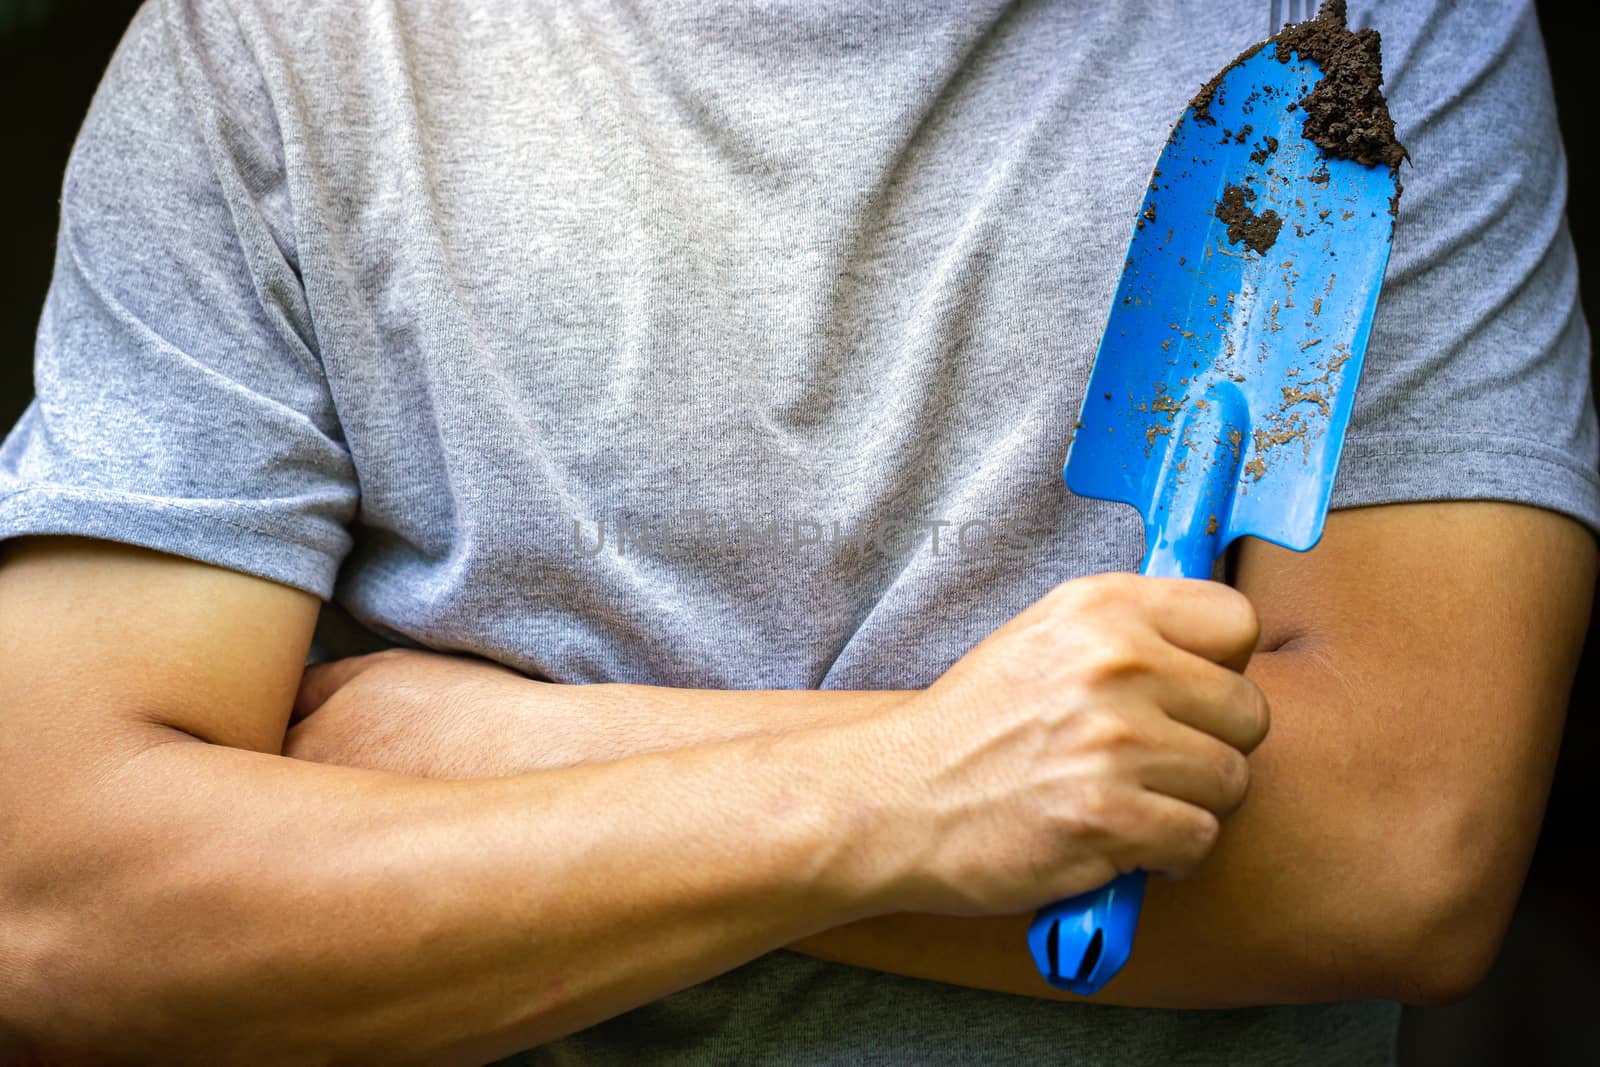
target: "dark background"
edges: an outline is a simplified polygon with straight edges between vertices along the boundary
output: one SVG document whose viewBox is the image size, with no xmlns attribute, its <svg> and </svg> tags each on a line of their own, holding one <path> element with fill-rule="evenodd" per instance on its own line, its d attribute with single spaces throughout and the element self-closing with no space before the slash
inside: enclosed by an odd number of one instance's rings
<svg viewBox="0 0 1600 1067">
<path fill-rule="evenodd" d="M 1561 763 L 1535 861 L 1504 951 L 1490 979 L 1470 999 L 1450 1007 L 1408 1011 L 1402 1038 L 1404 1064 L 1468 1067 L 1525 1063 L 1559 1065 L 1599 1062 L 1587 1013 L 1600 1009 L 1600 913 L 1584 861 L 1596 840 L 1579 790 L 1600 773 L 1600 724 L 1594 720 L 1592 703 L 1578 697 L 1568 722 Z M 0 293 L 0 437 L 10 428 L 30 399 L 33 337 L 52 266 L 61 173 L 90 96 L 138 0 L 0 0 L 0 100 L 4 100 L 6 159 L 0 166 L 0 202 L 7 206 L 12 237 L 4 251 L 4 286 Z M 1569 157 L 1571 190 L 1593 190 L 1600 174 L 1592 145 L 1593 120 L 1583 101 L 1592 99 L 1585 63 L 1600 52 L 1600 34 L 1586 4 L 1549 2 L 1539 4 Z M 1590 324 L 1600 323 L 1600 214 L 1593 197 L 1573 195 L 1569 207 L 1570 223 L 1585 270 L 1584 304 Z M 1576 693 L 1588 693 L 1600 679 L 1600 627 L 1592 627 Z"/>
</svg>

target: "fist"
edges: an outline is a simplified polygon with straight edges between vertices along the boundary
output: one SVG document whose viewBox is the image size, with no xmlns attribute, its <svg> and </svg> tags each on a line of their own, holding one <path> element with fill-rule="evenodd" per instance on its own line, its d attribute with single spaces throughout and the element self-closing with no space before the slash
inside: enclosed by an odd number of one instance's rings
<svg viewBox="0 0 1600 1067">
<path fill-rule="evenodd" d="M 925 691 L 865 725 L 873 752 L 886 753 L 899 817 L 889 821 L 891 839 L 880 846 L 899 859 L 892 880 L 898 909 L 962 914 L 1016 913 L 1092 889 L 1135 867 L 1181 877 L 1202 861 L 1216 842 L 1221 822 L 1242 803 L 1250 781 L 1247 756 L 1267 733 L 1269 716 L 1265 695 L 1243 673 L 1260 633 L 1254 608 L 1243 594 L 1215 582 L 1117 574 L 1067 581 L 994 632 Z"/>
</svg>

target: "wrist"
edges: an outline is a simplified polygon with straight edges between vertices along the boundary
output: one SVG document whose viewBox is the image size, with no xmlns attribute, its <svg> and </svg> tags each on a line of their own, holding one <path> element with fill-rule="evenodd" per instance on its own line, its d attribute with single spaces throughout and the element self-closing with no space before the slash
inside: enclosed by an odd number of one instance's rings
<svg viewBox="0 0 1600 1067">
<path fill-rule="evenodd" d="M 799 775 L 823 799 L 825 829 L 819 834 L 818 865 L 813 874 L 817 885 L 843 903 L 843 922 L 904 910 L 918 869 L 917 858 L 927 852 L 922 842 L 928 823 L 912 810 L 907 741 L 899 713 L 918 695 L 915 691 L 898 693 L 891 701 L 883 693 L 862 694 L 866 699 L 858 714 L 823 726 L 769 738 L 772 744 L 793 753 L 790 764 L 803 768 Z"/>
</svg>

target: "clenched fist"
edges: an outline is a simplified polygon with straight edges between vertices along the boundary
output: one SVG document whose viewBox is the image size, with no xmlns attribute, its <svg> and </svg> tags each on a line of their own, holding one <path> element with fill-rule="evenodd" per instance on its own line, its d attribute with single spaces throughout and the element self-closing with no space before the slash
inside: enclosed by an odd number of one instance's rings
<svg viewBox="0 0 1600 1067">
<path fill-rule="evenodd" d="M 1217 839 L 1220 822 L 1242 802 L 1250 779 L 1246 756 L 1268 732 L 1268 704 L 1260 689 L 1242 674 L 1259 636 L 1255 611 L 1245 595 L 1217 582 L 1117 574 L 1068 581 L 991 634 L 926 690 L 859 726 L 858 745 L 880 764 L 890 815 L 873 845 L 890 871 L 884 880 L 896 909 L 952 914 L 1016 914 L 1096 887 L 1135 867 L 1181 877 L 1203 860 Z"/>
</svg>

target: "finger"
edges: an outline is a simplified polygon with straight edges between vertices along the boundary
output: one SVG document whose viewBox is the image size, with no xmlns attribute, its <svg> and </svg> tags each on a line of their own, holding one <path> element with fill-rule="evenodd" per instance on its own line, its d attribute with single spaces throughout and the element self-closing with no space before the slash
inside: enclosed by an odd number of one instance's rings
<svg viewBox="0 0 1600 1067">
<path fill-rule="evenodd" d="M 1166 724 L 1153 738 L 1134 772 L 1139 782 L 1148 790 L 1203 808 L 1222 819 L 1232 814 L 1244 800 L 1250 780 L 1249 760 L 1238 749 L 1201 731 L 1166 719 Z"/>
<path fill-rule="evenodd" d="M 1137 868 L 1177 878 L 1186 877 L 1211 853 L 1220 833 L 1220 820 L 1208 810 L 1159 793 L 1144 791 L 1124 808 L 1130 824 L 1112 857 L 1121 870 Z"/>
<path fill-rule="evenodd" d="M 1223 583 L 1201 579 L 1142 577 L 1143 605 L 1149 622 L 1165 640 L 1179 648 L 1240 673 L 1246 668 L 1259 638 L 1259 622 L 1254 607 L 1245 595 Z"/>
<path fill-rule="evenodd" d="M 333 693 L 370 665 L 365 656 L 354 656 L 309 666 L 304 671 L 291 712 L 290 723 L 295 723 L 309 715 L 322 705 Z"/>
<path fill-rule="evenodd" d="M 1264 693 L 1255 682 L 1242 674 L 1196 655 L 1169 646 L 1166 654 L 1158 654 L 1152 669 L 1140 678 L 1142 693 L 1162 708 L 1170 719 L 1224 742 L 1243 753 L 1252 752 L 1265 737 L 1270 726 L 1270 706 Z"/>
</svg>

